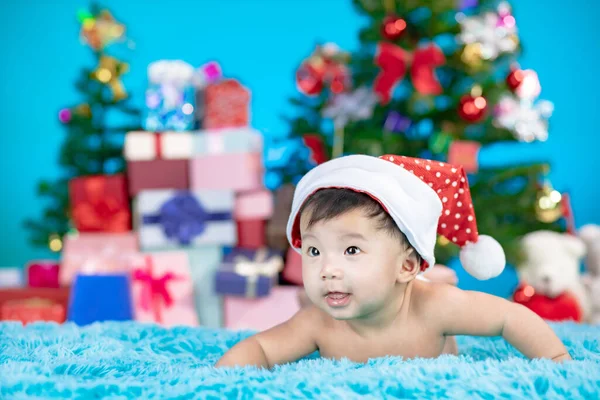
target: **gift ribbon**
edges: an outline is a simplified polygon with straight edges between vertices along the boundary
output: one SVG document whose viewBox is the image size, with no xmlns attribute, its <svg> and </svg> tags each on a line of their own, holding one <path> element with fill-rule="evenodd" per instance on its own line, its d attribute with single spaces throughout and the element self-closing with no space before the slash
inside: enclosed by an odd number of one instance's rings
<svg viewBox="0 0 600 400">
<path fill-rule="evenodd" d="M 162 158 L 162 144 L 161 135 L 157 133 L 155 133 L 154 136 L 154 141 L 156 158 Z"/>
<path fill-rule="evenodd" d="M 164 274 L 159 278 L 153 277 L 153 261 L 151 256 L 144 256 L 145 268 L 138 268 L 134 270 L 133 277 L 134 281 L 139 281 L 142 285 L 142 289 L 140 292 L 139 303 L 143 310 L 153 310 L 155 319 L 158 323 L 162 323 L 161 303 L 170 308 L 173 303 L 173 299 L 167 287 L 167 282 L 179 279 L 176 275 L 170 272 Z"/>
<path fill-rule="evenodd" d="M 222 212 L 210 213 L 205 210 L 194 195 L 188 192 L 179 192 L 161 206 L 158 214 L 143 216 L 142 223 L 147 224 L 159 224 L 162 226 L 165 236 L 171 240 L 176 240 L 182 245 L 189 245 L 195 237 L 202 234 L 206 228 L 206 223 L 210 221 L 226 221 L 232 219 L 232 212 Z"/>
<path fill-rule="evenodd" d="M 269 254 L 267 249 L 260 249 L 255 252 L 254 259 L 251 259 L 243 255 L 234 256 L 235 268 L 235 273 L 239 275 L 247 278 L 246 297 L 251 298 L 256 297 L 258 283 L 258 279 L 262 276 L 273 278 L 283 269 L 283 261 L 281 257 L 275 255 L 268 257 Z"/>
</svg>

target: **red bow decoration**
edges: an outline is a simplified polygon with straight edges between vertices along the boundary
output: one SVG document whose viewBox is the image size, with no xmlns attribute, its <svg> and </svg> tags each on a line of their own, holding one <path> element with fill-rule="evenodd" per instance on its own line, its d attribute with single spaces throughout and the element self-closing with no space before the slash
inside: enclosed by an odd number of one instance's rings
<svg viewBox="0 0 600 400">
<path fill-rule="evenodd" d="M 408 65 L 410 65 L 410 72 L 413 85 L 418 92 L 426 95 L 442 93 L 443 89 L 441 85 L 435 76 L 434 71 L 435 67 L 445 64 L 445 56 L 439 47 L 432 43 L 425 47 L 418 48 L 413 54 L 392 43 L 386 42 L 380 42 L 375 57 L 375 64 L 382 69 L 375 79 L 374 84 L 374 91 L 380 96 L 381 104 L 386 104 L 390 101 L 393 90 L 397 84 L 401 82 L 404 78 Z"/>
<path fill-rule="evenodd" d="M 156 322 L 162 322 L 161 307 L 161 303 L 169 308 L 173 303 L 173 299 L 167 288 L 167 282 L 179 279 L 176 275 L 170 272 L 164 274 L 159 278 L 155 278 L 152 273 L 153 267 L 152 256 L 145 256 L 145 269 L 135 269 L 133 275 L 133 279 L 141 282 L 142 286 L 139 301 L 141 307 L 145 310 L 153 310 Z"/>
<path fill-rule="evenodd" d="M 296 82 L 298 90 L 302 93 L 308 96 L 314 96 L 321 93 L 324 87 L 328 86 L 333 93 L 337 94 L 346 90 L 350 85 L 350 72 L 346 64 L 347 54 L 336 49 L 318 46 L 310 57 L 304 60 L 296 72 Z"/>
</svg>

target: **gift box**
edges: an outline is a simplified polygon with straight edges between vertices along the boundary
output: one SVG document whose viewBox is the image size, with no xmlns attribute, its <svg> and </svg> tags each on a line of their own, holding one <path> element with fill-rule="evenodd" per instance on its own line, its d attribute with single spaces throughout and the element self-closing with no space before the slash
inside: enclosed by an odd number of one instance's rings
<svg viewBox="0 0 600 400">
<path fill-rule="evenodd" d="M 23 272 L 22 268 L 16 267 L 0 267 L 0 289 L 5 288 L 16 288 L 24 286 L 24 281 Z"/>
<path fill-rule="evenodd" d="M 481 145 L 480 143 L 473 141 L 466 141 L 456 140 L 451 143 L 448 150 L 448 163 L 455 165 L 461 165 L 466 173 L 474 173 L 478 171 L 479 166 L 478 157 Z"/>
<path fill-rule="evenodd" d="M 283 269 L 283 260 L 280 253 L 263 248 L 255 250 L 235 248 L 224 257 L 223 263 L 216 275 L 215 287 L 217 292 L 226 295 L 242 296 L 250 298 L 267 296 L 278 280 L 278 273 Z"/>
<path fill-rule="evenodd" d="M 297 285 L 303 285 L 302 270 L 302 256 L 296 251 L 293 248 L 289 247 L 287 251 L 286 256 L 285 265 L 282 273 L 282 277 L 288 282 Z"/>
<path fill-rule="evenodd" d="M 143 128 L 148 131 L 186 131 L 193 130 L 195 126 L 195 90 L 193 86 L 189 85 L 177 86 L 166 82 L 161 84 L 150 84 L 146 91 L 145 111 L 143 119 Z"/>
<path fill-rule="evenodd" d="M 235 198 L 234 219 L 240 221 L 246 220 L 269 219 L 273 213 L 273 196 L 271 192 L 267 190 L 257 190 L 259 191 L 237 193 Z"/>
<path fill-rule="evenodd" d="M 68 310 L 68 320 L 78 325 L 87 325 L 95 322 L 112 321 L 128 321 L 133 319 L 133 311 L 131 295 L 131 288 L 130 279 L 127 273 L 122 273 L 118 274 L 104 274 L 100 275 L 92 274 L 76 274 L 71 291 L 71 299 Z"/>
<path fill-rule="evenodd" d="M 149 161 L 157 159 L 171 160 L 176 159 L 190 159 L 193 153 L 194 136 L 188 132 L 169 132 L 159 133 L 140 131 L 128 132 L 125 137 L 124 150 L 124 156 L 127 161 Z"/>
<path fill-rule="evenodd" d="M 15 304 L 29 304 L 29 302 L 44 300 L 50 303 L 59 305 L 64 310 L 66 310 L 68 306 L 70 297 L 70 289 L 66 288 L 14 288 L 10 289 L 0 289 L 0 311 L 6 303 L 11 313 L 15 310 Z M 19 317 L 14 316 L 17 320 L 31 322 L 31 314 L 26 318 L 19 311 Z M 44 314 L 46 317 L 50 315 L 55 316 L 57 315 L 53 313 Z M 64 312 L 62 320 L 57 322 L 64 322 Z M 51 309 L 55 310 L 58 308 L 54 307 Z M 57 319 L 49 319 L 53 321 Z"/>
<path fill-rule="evenodd" d="M 76 229 L 80 232 L 126 232 L 131 230 L 131 215 L 127 193 L 126 178 L 122 175 L 97 175 L 74 178 L 69 183 L 69 190 L 71 210 L 71 216 Z"/>
<path fill-rule="evenodd" d="M 232 153 L 230 154 L 215 154 L 199 156 L 195 156 L 190 162 L 190 189 L 228 189 L 236 191 L 249 191 L 262 189 L 262 166 L 260 153 Z"/>
<path fill-rule="evenodd" d="M 127 163 L 129 193 L 132 197 L 138 195 L 142 190 L 157 189 L 189 189 L 189 160 L 169 160 L 157 159 L 148 161 L 131 161 Z"/>
<path fill-rule="evenodd" d="M 248 126 L 250 118 L 250 91 L 242 85 L 237 80 L 231 79 L 226 79 L 214 84 L 208 85 L 205 90 L 205 95 L 203 129 L 213 129 Z"/>
<path fill-rule="evenodd" d="M 186 191 L 164 190 L 141 191 L 136 202 L 136 224 L 139 228 L 140 247 L 145 250 L 159 250 L 198 247 L 209 245 L 220 245 L 225 246 L 234 245 L 237 240 L 237 229 L 232 217 L 234 201 L 234 193 L 229 190 L 208 190 Z"/>
<path fill-rule="evenodd" d="M 299 287 L 289 286 L 279 286 L 273 288 L 269 296 L 253 299 L 227 296 L 224 300 L 225 314 L 225 328 L 233 330 L 245 330 L 264 331 L 280 324 L 288 320 L 296 314 L 300 309 L 299 299 L 298 295 Z"/>
<path fill-rule="evenodd" d="M 236 221 L 237 229 L 237 243 L 238 247 L 253 249 L 257 249 L 266 247 L 266 221 L 261 219 L 259 220 L 248 220 Z"/>
<path fill-rule="evenodd" d="M 133 264 L 131 272 L 132 280 L 132 293 L 134 301 L 134 311 L 136 321 L 157 323 L 167 327 L 180 325 L 197 326 L 199 322 L 194 303 L 194 292 L 188 256 L 184 251 L 167 252 L 144 254 Z"/>
<path fill-rule="evenodd" d="M 221 264 L 223 257 L 223 248 L 216 246 L 205 246 L 185 251 L 189 259 L 194 291 L 194 297 L 195 305 L 199 320 L 202 326 L 209 328 L 221 328 L 224 326 L 223 305 L 223 298 L 215 289 L 215 284 L 216 274 Z"/>
<path fill-rule="evenodd" d="M 267 247 L 284 251 L 288 250 L 289 244 L 286 234 L 286 228 L 292 205 L 293 197 L 295 189 L 294 185 L 290 184 L 285 184 L 275 191 L 274 198 L 274 208 L 272 217 L 269 220 L 266 229 L 266 243 Z"/>
<path fill-rule="evenodd" d="M 74 278 L 79 272 L 90 273 L 115 273 L 128 271 L 131 258 L 139 252 L 138 236 L 132 232 L 115 234 L 93 233 L 68 234 L 64 238 L 64 244 L 58 278 L 61 286 L 70 286 Z"/>
<path fill-rule="evenodd" d="M 262 134 L 254 129 L 247 127 L 229 128 L 198 131 L 193 137 L 193 153 L 197 155 L 217 154 L 228 153 L 258 153 L 262 152 L 263 144 Z"/>
<path fill-rule="evenodd" d="M 26 266 L 25 271 L 27 278 L 27 285 L 30 287 L 34 287 L 59 288 L 59 263 L 51 260 L 37 260 L 29 262 Z"/>
<path fill-rule="evenodd" d="M 0 320 L 9 321 L 20 321 L 24 325 L 29 323 L 41 321 L 64 323 L 66 314 L 64 305 L 58 303 L 48 299 L 32 298 L 30 299 L 12 300 L 4 302 L 0 309 Z"/>
</svg>

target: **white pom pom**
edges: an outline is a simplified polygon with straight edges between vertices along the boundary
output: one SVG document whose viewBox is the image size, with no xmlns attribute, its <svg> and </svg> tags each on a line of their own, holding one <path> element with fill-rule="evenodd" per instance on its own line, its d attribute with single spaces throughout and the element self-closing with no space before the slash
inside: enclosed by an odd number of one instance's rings
<svg viewBox="0 0 600 400">
<path fill-rule="evenodd" d="M 470 243 L 462 247 L 460 254 L 460 260 L 463 267 L 469 274 L 479 280 L 486 280 L 498 276 L 504 269 L 506 262 L 505 254 L 501 246 L 496 240 L 489 236 L 485 235 L 479 235 L 477 243 Z"/>
</svg>

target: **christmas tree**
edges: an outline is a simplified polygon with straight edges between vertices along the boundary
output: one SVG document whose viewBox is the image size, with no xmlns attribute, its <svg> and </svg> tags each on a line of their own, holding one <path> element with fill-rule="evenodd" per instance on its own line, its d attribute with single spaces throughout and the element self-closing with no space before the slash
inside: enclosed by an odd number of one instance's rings
<svg viewBox="0 0 600 400">
<path fill-rule="evenodd" d="M 75 86 L 83 99 L 82 103 L 60 110 L 58 114 L 59 119 L 66 129 L 66 136 L 60 150 L 59 163 L 62 168 L 61 176 L 54 181 L 46 180 L 39 182 L 37 189 L 38 195 L 47 200 L 47 206 L 38 220 L 29 219 L 24 222 L 25 226 L 31 233 L 30 241 L 34 246 L 48 247 L 55 252 L 62 250 L 62 237 L 72 229 L 69 216 L 69 202 L 68 183 L 72 178 L 83 176 L 120 173 L 126 169 L 122 154 L 123 135 L 126 131 L 141 129 L 138 125 L 140 112 L 128 104 L 129 97 L 120 78 L 127 72 L 128 65 L 107 53 L 107 49 L 111 44 L 125 39 L 125 27 L 115 19 L 109 11 L 95 4 L 88 10 L 78 12 L 78 19 L 81 25 L 80 38 L 94 53 L 96 65 L 93 69 L 83 68 Z M 108 124 L 108 113 L 113 119 L 116 113 L 135 122 L 129 126 L 114 127 Z"/>
<path fill-rule="evenodd" d="M 534 70 L 521 70 L 516 61 L 522 51 L 515 18 L 507 2 L 467 0 L 353 0 L 356 9 L 369 20 L 359 34 L 361 46 L 354 54 L 347 53 L 332 44 L 319 45 L 300 65 L 296 74 L 296 83 L 301 94 L 290 99 L 299 114 L 289 119 L 292 135 L 318 134 L 322 139 L 331 158 L 345 154 L 396 154 L 440 160 L 463 165 L 468 174 L 480 233 L 493 235 L 504 246 L 509 262 L 517 262 L 519 237 L 531 231 L 542 229 L 562 230 L 563 200 L 560 193 L 552 188 L 547 178 L 548 163 L 511 165 L 501 168 L 490 168 L 478 165 L 479 148 L 498 142 L 529 142 L 548 139 L 548 118 L 552 112 L 552 104 L 538 99 L 541 87 Z M 447 262 L 458 249 L 440 237 L 435 256 L 441 262 Z"/>
</svg>

